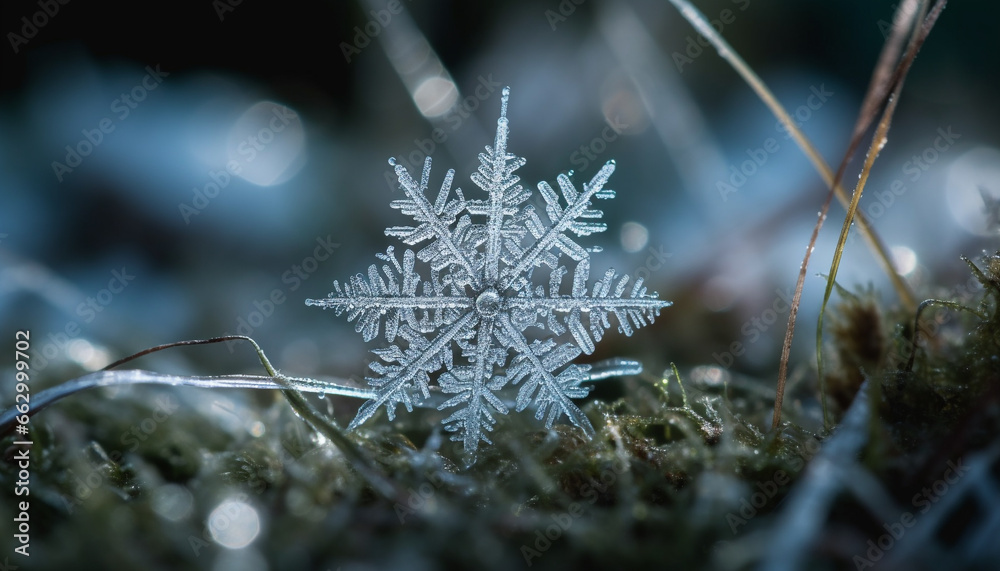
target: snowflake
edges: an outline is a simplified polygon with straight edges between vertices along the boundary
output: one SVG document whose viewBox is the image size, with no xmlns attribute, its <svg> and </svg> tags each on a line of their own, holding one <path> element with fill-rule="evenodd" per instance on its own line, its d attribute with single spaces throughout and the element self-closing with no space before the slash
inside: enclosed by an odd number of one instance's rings
<svg viewBox="0 0 1000 571">
<path fill-rule="evenodd" d="M 594 427 L 573 400 L 587 396 L 590 365 L 571 363 L 582 352 L 591 355 L 615 315 L 619 331 L 626 335 L 651 322 L 668 303 L 648 293 L 641 277 L 628 289 L 630 278 L 610 269 L 588 290 L 591 252 L 601 251 L 598 247 L 584 248 L 569 233 L 579 237 L 606 230 L 601 211 L 591 208 L 591 200 L 614 198 L 614 191 L 603 188 L 616 166 L 609 160 L 580 192 L 565 173 L 556 177 L 561 196 L 544 180 L 537 185 L 545 204 L 545 221 L 529 202 L 531 192 L 521 186 L 515 172 L 526 160 L 507 152 L 509 88 L 504 88 L 494 145 L 479 155 L 481 165 L 470 180 L 487 194 L 483 200 L 467 199 L 459 187 L 452 191 L 455 171 L 449 169 L 433 202 L 427 197 L 432 159 L 427 157 L 419 180 L 390 158 L 406 198 L 392 201 L 390 206 L 413 218 L 415 225 L 390 227 L 384 232 L 410 246 L 423 245 L 418 251 L 407 249 L 400 258 L 391 246 L 377 257 L 384 262 L 381 268 L 371 264 L 367 276 L 358 273 L 342 285 L 336 281 L 328 298 L 305 302 L 346 314 L 367 342 L 377 338 L 381 327 L 389 346 L 372 350 L 379 359 L 368 365 L 375 375 L 366 379 L 376 394 L 362 406 L 348 429 L 356 428 L 385 405 L 390 421 L 401 403 L 411 412 L 414 403 L 429 398 L 433 373 L 440 391 L 450 396 L 438 409 L 457 409 L 442 422 L 473 460 L 480 441 L 491 443 L 487 434 L 496 422 L 494 413 L 508 414 L 508 404 L 499 396 L 505 385 L 520 386 L 514 406 L 519 413 L 533 404 L 538 418 L 549 428 L 562 414 L 591 437 Z M 559 261 L 563 254 L 575 263 L 570 291 L 561 294 L 563 278 L 571 271 Z M 548 288 L 533 283 L 532 274 L 543 265 L 549 270 Z M 551 332 L 552 336 L 538 340 L 525 334 L 531 327 Z M 427 281 L 416 270 L 418 260 L 430 267 Z M 455 366 L 456 346 L 463 362 Z M 568 331 L 573 340 L 559 341 Z"/>
</svg>

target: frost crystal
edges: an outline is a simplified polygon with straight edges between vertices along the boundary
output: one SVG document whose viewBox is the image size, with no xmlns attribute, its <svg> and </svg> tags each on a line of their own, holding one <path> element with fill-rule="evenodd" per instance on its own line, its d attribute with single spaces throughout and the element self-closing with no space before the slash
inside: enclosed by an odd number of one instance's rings
<svg viewBox="0 0 1000 571">
<path fill-rule="evenodd" d="M 369 365 L 374 375 L 366 379 L 377 395 L 363 405 L 349 428 L 358 427 L 384 405 L 391 421 L 400 402 L 411 412 L 414 403 L 429 398 L 434 373 L 440 391 L 450 396 L 438 409 L 456 409 L 442 422 L 473 460 L 480 441 L 491 443 L 487 434 L 496 422 L 494 413 L 508 414 L 508 406 L 499 394 L 506 385 L 519 386 L 514 407 L 520 412 L 532 405 L 547 427 L 563 414 L 590 437 L 595 429 L 573 400 L 589 394 L 590 365 L 572 363 L 581 352 L 591 354 L 615 315 L 619 330 L 626 335 L 651 322 L 668 303 L 648 293 L 639 277 L 629 289 L 629 278 L 610 269 L 588 290 L 591 253 L 600 249 L 580 247 L 575 238 L 606 230 L 601 211 L 591 208 L 591 200 L 614 198 L 614 191 L 603 188 L 616 166 L 609 160 L 580 192 L 565 173 L 557 177 L 559 193 L 546 182 L 537 184 L 546 206 L 543 215 L 528 203 L 532 193 L 520 185 L 515 172 L 526 160 L 507 152 L 509 88 L 504 88 L 494 145 L 479 155 L 480 167 L 470 178 L 487 195 L 482 199 L 467 199 L 460 189 L 451 190 L 455 172 L 449 169 L 433 202 L 427 194 L 432 160 L 427 157 L 419 180 L 390 158 L 406 198 L 392 201 L 390 206 L 413 218 L 413 225 L 389 227 L 384 232 L 419 250 L 407 249 L 400 257 L 391 246 L 377 257 L 384 262 L 342 284 L 335 281 L 330 297 L 305 303 L 335 310 L 338 315 L 345 313 L 368 342 L 383 332 L 389 346 L 372 350 L 380 358 Z M 575 263 L 570 291 L 562 294 L 562 284 L 570 269 L 560 263 L 563 254 Z M 532 274 L 543 265 L 549 275 L 547 287 L 533 284 Z M 552 336 L 538 340 L 525 334 L 530 329 L 548 330 Z M 429 279 L 424 279 L 416 270 L 418 260 L 429 267 Z M 559 340 L 567 331 L 573 340 Z M 463 362 L 454 364 L 455 352 Z"/>
</svg>

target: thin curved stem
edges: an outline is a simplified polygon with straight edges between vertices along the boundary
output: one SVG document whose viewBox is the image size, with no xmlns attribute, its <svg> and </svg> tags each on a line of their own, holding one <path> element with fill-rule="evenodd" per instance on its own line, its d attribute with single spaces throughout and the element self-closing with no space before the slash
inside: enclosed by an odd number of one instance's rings
<svg viewBox="0 0 1000 571">
<path fill-rule="evenodd" d="M 65 397 L 92 388 L 141 384 L 154 384 L 170 386 L 189 386 L 205 388 L 238 388 L 282 390 L 287 395 L 289 391 L 327 394 L 355 398 L 370 399 L 376 396 L 376 390 L 348 385 L 341 379 L 318 379 L 286 376 L 280 373 L 273 367 L 260 347 L 252 338 L 241 336 L 225 336 L 210 339 L 181 341 L 152 347 L 119 360 L 98 371 L 74 379 L 32 395 L 31 407 L 26 414 L 29 418 Z M 232 340 L 244 340 L 252 344 L 263 366 L 270 376 L 250 375 L 190 376 L 164 374 L 138 369 L 115 371 L 109 369 L 151 353 L 174 347 L 218 343 Z M 637 361 L 619 358 L 613 358 L 592 364 L 588 381 L 598 381 L 613 377 L 638 374 L 642 372 L 642 365 Z M 13 430 L 21 414 L 13 407 L 0 414 L 0 436 L 4 436 Z M 415 403 L 423 407 L 436 407 L 440 398 L 433 398 Z"/>
<path fill-rule="evenodd" d="M 686 0 L 670 0 L 695 29 L 715 47 L 719 54 L 746 82 L 781 122 L 813 164 L 828 188 L 832 187 L 838 200 L 846 209 L 851 202 L 844 189 L 835 179 L 834 172 L 763 81 L 713 27 L 700 11 Z M 856 218 L 860 231 L 890 279 L 905 308 L 912 308 L 916 307 L 916 301 L 909 287 L 893 266 L 888 250 L 875 233 L 866 217 L 859 211 Z"/>
<path fill-rule="evenodd" d="M 287 385 L 280 384 L 275 377 L 251 375 L 197 376 L 184 376 L 164 374 L 137 369 L 118 371 L 99 371 L 85 375 L 32 395 L 31 406 L 26 414 L 30 417 L 65 397 L 92 388 L 141 384 L 154 384 L 172 386 L 190 386 L 208 388 L 292 389 L 301 392 L 324 393 L 360 398 L 369 398 L 374 395 L 373 391 L 332 382 L 313 379 L 292 377 L 281 377 Z M 11 408 L 0 414 L 0 436 L 5 435 L 15 427 L 16 417 L 20 416 L 15 408 Z"/>
<path fill-rule="evenodd" d="M 920 303 L 916 312 L 913 329 L 913 336 L 911 346 L 911 352 L 905 370 L 911 373 L 913 367 L 918 346 L 918 341 L 919 335 L 922 330 L 920 327 L 920 316 L 924 309 L 932 305 L 937 306 L 946 307 L 961 311 L 965 311 L 974 315 L 985 321 L 989 317 L 981 312 L 963 305 L 960 303 L 951 301 L 934 299 L 927 299 Z M 924 334 L 928 336 L 933 333 L 929 332 Z"/>
</svg>

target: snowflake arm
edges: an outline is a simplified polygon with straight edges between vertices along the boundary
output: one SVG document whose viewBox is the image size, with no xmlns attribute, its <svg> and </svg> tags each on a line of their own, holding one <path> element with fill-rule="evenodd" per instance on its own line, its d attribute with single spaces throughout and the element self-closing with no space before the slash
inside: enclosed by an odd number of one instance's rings
<svg viewBox="0 0 1000 571">
<path fill-rule="evenodd" d="M 342 285 L 334 280 L 334 291 L 325 299 L 306 299 L 306 305 L 333 309 L 337 315 L 347 312 L 349 322 L 357 320 L 356 331 L 362 334 L 365 341 L 370 341 L 378 335 L 380 323 L 384 317 L 387 342 L 394 342 L 402 321 L 417 331 L 429 332 L 456 319 L 460 312 L 471 308 L 472 303 L 467 296 L 459 295 L 460 291 L 458 287 L 449 287 L 440 280 L 437 273 L 432 271 L 432 280 L 424 282 L 423 295 L 416 295 L 421 276 L 414 271 L 415 262 L 413 250 L 406 250 L 401 265 L 390 246 L 385 254 L 378 254 L 379 258 L 387 262 L 382 268 L 383 278 L 374 264 L 369 267 L 367 281 L 362 274 L 355 275 Z"/>
<path fill-rule="evenodd" d="M 418 257 L 437 271 L 454 264 L 463 270 L 462 281 L 471 282 L 474 287 L 478 287 L 478 276 L 466 252 L 456 238 L 464 233 L 470 224 L 468 216 L 462 218 L 453 232 L 449 227 L 466 208 L 467 203 L 460 189 L 456 189 L 457 199 L 449 200 L 450 188 L 454 178 L 454 169 L 447 172 L 434 205 L 430 203 L 426 196 L 431 170 L 431 157 L 427 156 L 425 160 L 420 182 L 415 181 L 403 166 L 390 159 L 389 163 L 394 166 L 400 186 L 408 198 L 390 202 L 390 206 L 415 219 L 419 226 L 397 226 L 386 229 L 385 235 L 399 238 L 409 246 L 428 240 L 432 242 L 417 253 Z"/>
<path fill-rule="evenodd" d="M 540 182 L 538 187 L 547 203 L 547 213 L 552 225 L 546 229 L 532 207 L 528 208 L 526 225 L 536 241 L 514 266 L 506 269 L 500 287 L 504 289 L 526 274 L 531 268 L 542 263 L 555 268 L 557 256 L 550 251 L 555 248 L 578 262 L 589 257 L 588 251 L 564 233 L 568 230 L 582 236 L 606 230 L 606 225 L 602 223 L 583 222 L 577 219 L 600 218 L 604 213 L 589 208 L 591 198 L 608 199 L 615 197 L 614 191 L 603 188 L 615 168 L 615 161 L 608 161 L 589 183 L 585 183 L 583 192 L 577 192 L 573 184 L 565 174 L 560 174 L 557 180 L 568 205 L 564 208 L 560 205 L 558 196 L 546 182 Z"/>
<path fill-rule="evenodd" d="M 344 313 L 368 342 L 384 331 L 388 347 L 372 350 L 378 358 L 370 364 L 372 396 L 360 408 L 349 428 L 357 428 L 384 406 L 391 421 L 399 405 L 429 404 L 432 384 L 436 382 L 442 396 L 438 409 L 451 411 L 442 422 L 454 441 L 461 442 L 468 458 L 473 462 L 481 443 L 491 444 L 490 436 L 499 416 L 531 407 L 548 428 L 563 415 L 589 437 L 596 433 L 588 418 L 574 401 L 589 394 L 588 381 L 642 371 L 640 363 L 622 359 L 595 366 L 572 363 L 581 353 L 592 354 L 615 316 L 618 331 L 627 336 L 655 319 L 669 303 L 648 292 L 641 279 L 632 281 L 611 268 L 589 288 L 590 254 L 601 249 L 582 246 L 577 239 L 606 230 L 601 211 L 592 207 L 593 200 L 614 198 L 614 191 L 604 188 L 616 165 L 610 160 L 579 191 L 566 173 L 557 177 L 557 190 L 544 181 L 536 185 L 544 203 L 544 216 L 527 202 L 532 196 L 514 173 L 526 160 L 507 151 L 509 128 L 507 113 L 509 89 L 504 88 L 494 142 L 479 154 L 479 166 L 470 179 L 486 195 L 481 199 L 466 199 L 459 187 L 452 192 L 455 171 L 448 171 L 433 202 L 427 196 L 432 160 L 426 159 L 419 181 L 392 160 L 404 197 L 390 203 L 415 223 L 387 228 L 386 234 L 420 250 L 405 250 L 401 260 L 391 247 L 377 257 L 386 262 L 335 286 L 328 298 L 305 303 Z M 549 288 L 532 284 L 532 275 L 539 265 L 549 268 Z M 563 280 L 572 271 L 559 263 L 563 254 L 575 263 L 570 291 L 563 294 Z M 416 269 L 418 261 L 429 266 L 430 279 L 422 279 Z M 538 338 L 525 335 L 532 326 L 552 334 Z M 517 386 L 516 400 L 504 396 L 506 385 Z"/>
<path fill-rule="evenodd" d="M 518 354 L 507 371 L 511 384 L 516 385 L 523 379 L 529 379 L 518 392 L 516 410 L 520 412 L 533 402 L 537 405 L 536 418 L 544 419 L 547 409 L 546 427 L 550 428 L 557 417 L 563 414 L 576 426 L 582 429 L 589 438 L 595 434 L 593 426 L 582 411 L 571 399 L 585 397 L 589 392 L 589 388 L 580 386 L 581 382 L 589 379 L 587 365 L 571 365 L 556 376 L 553 372 L 570 362 L 579 354 L 579 349 L 570 343 L 557 346 L 551 338 L 543 342 L 535 341 L 530 345 L 507 317 L 502 317 L 501 321 L 507 341 Z"/>
<path fill-rule="evenodd" d="M 577 263 L 571 294 L 560 296 L 559 291 L 563 277 L 568 272 L 564 266 L 560 266 L 551 274 L 549 295 L 544 297 L 516 297 L 509 301 L 510 308 L 523 312 L 539 314 L 547 319 L 547 327 L 554 335 L 560 335 L 568 329 L 584 353 L 591 354 L 595 349 L 595 343 L 601 340 L 605 331 L 610 327 L 609 315 L 614 315 L 618 323 L 618 331 L 630 337 L 634 330 L 653 322 L 661 309 L 672 303 L 658 299 L 655 293 L 647 294 L 641 277 L 637 279 L 626 298 L 625 293 L 630 279 L 628 275 L 622 276 L 612 291 L 612 285 L 618 276 L 614 269 L 608 269 L 603 278 L 595 283 L 589 296 L 586 288 L 590 267 L 589 261 L 585 259 Z M 588 327 L 583 324 L 583 315 L 587 315 Z"/>
<path fill-rule="evenodd" d="M 508 409 L 495 393 L 505 385 L 508 380 L 503 376 L 493 376 L 494 365 L 502 367 L 506 360 L 506 350 L 493 346 L 494 317 L 486 316 L 480 322 L 476 346 L 468 348 L 467 354 L 474 366 L 456 368 L 444 373 L 438 381 L 444 393 L 457 395 L 438 406 L 439 410 L 459 406 L 465 406 L 442 421 L 448 431 L 455 432 L 451 439 L 463 442 L 465 453 L 474 456 L 480 441 L 492 444 L 486 434 L 496 422 L 486 405 L 503 414 L 508 414 Z"/>
<path fill-rule="evenodd" d="M 504 218 L 516 215 L 518 206 L 530 197 L 530 193 L 519 184 L 519 177 L 512 173 L 526 163 L 525 159 L 516 155 L 507 153 L 507 140 L 509 129 L 506 113 L 509 95 L 509 87 L 505 87 L 502 92 L 501 115 L 497 122 L 497 128 L 493 148 L 487 146 L 486 152 L 479 155 L 480 167 L 471 177 L 472 181 L 489 195 L 487 201 L 472 201 L 469 206 L 469 213 L 489 216 L 486 228 L 486 243 L 484 281 L 485 285 L 492 286 L 497 282 L 503 241 Z"/>
<path fill-rule="evenodd" d="M 430 372 L 443 368 L 451 368 L 452 362 L 451 342 L 472 326 L 476 318 L 475 312 L 468 312 L 458 320 L 445 328 L 434 340 L 429 342 L 423 337 L 405 327 L 401 332 L 406 334 L 410 345 L 405 351 L 394 345 L 384 349 L 373 350 L 388 365 L 375 361 L 369 367 L 379 376 L 367 378 L 368 383 L 376 392 L 376 396 L 364 403 L 348 428 L 352 430 L 367 420 L 382 406 L 386 406 L 388 417 L 393 420 L 397 404 L 402 404 L 412 413 L 414 392 L 420 392 L 425 398 L 429 397 Z"/>
</svg>

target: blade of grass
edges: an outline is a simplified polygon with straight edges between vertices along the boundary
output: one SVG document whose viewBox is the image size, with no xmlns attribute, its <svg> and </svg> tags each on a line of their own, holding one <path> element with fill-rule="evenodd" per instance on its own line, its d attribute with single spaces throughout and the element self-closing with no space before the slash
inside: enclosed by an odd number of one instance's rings
<svg viewBox="0 0 1000 571">
<path fill-rule="evenodd" d="M 271 363 L 254 339 L 240 335 L 229 335 L 203 340 L 187 340 L 151 347 L 114 362 L 100 371 L 42 392 L 32 408 L 32 414 L 61 398 L 88 388 L 113 385 L 146 383 L 194 386 L 213 388 L 272 388 L 280 390 L 296 413 L 314 429 L 333 443 L 353 467 L 383 498 L 405 503 L 406 497 L 402 490 L 378 470 L 357 444 L 350 440 L 334 419 L 315 409 L 304 397 L 301 391 L 320 392 L 370 399 L 372 391 L 313 379 L 291 377 L 281 374 Z M 242 375 L 231 375 L 219 377 L 198 377 L 166 375 L 139 370 L 111 371 L 118 366 L 143 356 L 175 347 L 220 343 L 230 341 L 247 341 L 252 345 L 268 376 Z M 13 427 L 16 410 L 12 408 L 0 415 L 0 435 Z"/>
<path fill-rule="evenodd" d="M 947 307 L 959 311 L 964 311 L 972 314 L 984 321 L 988 320 L 988 315 L 975 309 L 965 306 L 960 303 L 946 300 L 930 299 L 922 301 L 918 308 L 914 320 L 912 341 L 911 342 L 911 353 L 904 370 L 907 372 L 912 372 L 916 354 L 918 350 L 919 334 L 923 331 L 926 336 L 930 336 L 929 328 L 925 328 L 921 327 L 920 322 L 921 315 L 925 308 L 932 306 Z"/>
<path fill-rule="evenodd" d="M 888 96 L 888 100 L 872 140 L 839 237 L 831 265 L 818 319 L 816 339 L 818 375 L 820 380 L 821 394 L 825 427 L 830 429 L 830 421 L 826 404 L 826 393 L 822 367 L 822 329 L 825 310 L 833 291 L 833 283 L 836 278 L 850 228 L 855 217 L 860 199 L 875 161 L 888 140 L 887 136 L 905 79 L 916 56 L 941 12 L 946 4 L 946 0 L 938 1 L 924 19 L 928 0 L 922 0 L 918 18 L 923 23 L 914 30 L 905 54 L 892 78 L 893 84 Z"/>
<path fill-rule="evenodd" d="M 272 376 L 252 375 L 194 376 L 164 374 L 138 369 L 116 371 L 100 370 L 32 394 L 31 407 L 25 415 L 32 417 L 56 402 L 64 398 L 92 388 L 141 384 L 150 384 L 212 388 L 283 389 Z M 290 388 L 303 392 L 315 392 L 362 398 L 372 398 L 375 392 L 365 389 L 360 389 L 308 378 L 283 377 Z M 12 407 L 0 413 L 0 437 L 7 435 L 15 426 L 15 418 L 21 415 L 16 408 Z"/>
<path fill-rule="evenodd" d="M 913 29 L 912 39 L 916 37 L 915 25 L 926 11 L 926 0 L 908 0 L 899 6 L 893 20 L 894 25 L 876 64 L 860 111 L 853 130 L 850 142 L 835 177 L 835 183 L 840 184 L 846 168 L 860 144 L 864 134 L 874 121 L 878 111 L 884 104 L 891 88 L 896 84 L 901 70 L 898 65 L 900 53 L 907 37 Z M 820 212 L 820 217 L 811 236 L 796 287 L 794 301 L 796 307 L 801 294 L 810 255 L 813 250 L 833 197 L 833 189 L 828 193 Z M 821 332 L 817 344 L 817 367 L 820 389 L 820 397 L 825 428 L 830 429 L 829 424 L 825 380 L 822 370 Z M 795 323 L 791 318 L 786 331 L 779 373 L 779 387 L 784 384 Z M 776 406 L 775 419 L 780 419 L 780 410 Z M 837 283 L 826 274 L 827 283 Z M 821 327 L 822 313 L 819 318 Z"/>
<path fill-rule="evenodd" d="M 830 190 L 821 210 L 802 264 L 791 306 L 781 358 L 772 427 L 777 428 L 780 422 L 781 410 L 792 338 L 810 256 L 834 195 L 849 209 L 851 204 L 840 184 L 846 166 L 888 94 L 889 87 L 898 84 L 903 73 L 899 66 L 889 80 L 889 71 L 898 57 L 903 41 L 916 18 L 914 8 L 915 0 L 908 0 L 899 7 L 893 32 L 879 58 L 861 112 L 853 130 L 851 144 L 835 175 L 810 142 L 791 120 L 787 113 L 763 82 L 710 24 L 704 16 L 686 0 L 670 0 L 674 5 L 697 30 L 715 46 L 721 57 L 735 69 L 782 122 L 818 170 Z M 851 219 L 856 218 L 861 232 L 890 278 L 903 306 L 909 310 L 915 308 L 916 302 L 908 286 L 895 269 L 884 245 L 873 232 L 867 220 L 855 206 Z M 911 38 L 911 48 L 917 34 L 916 30 Z M 824 399 L 824 418 L 827 418 Z"/>
<path fill-rule="evenodd" d="M 267 372 L 277 384 L 283 387 L 281 391 L 294 411 L 315 430 L 331 441 L 360 475 L 384 498 L 397 501 L 405 501 L 405 494 L 377 468 L 373 464 L 356 443 L 350 440 L 334 419 L 315 409 L 294 386 L 288 379 L 274 368 L 256 341 L 249 337 L 236 335 L 228 338 L 245 340 L 253 346 L 259 360 Z"/>
<path fill-rule="evenodd" d="M 915 24 L 926 9 L 926 0 L 922 2 L 918 13 L 917 0 L 909 0 L 899 6 L 893 20 L 894 24 L 890 35 L 882 50 L 874 70 L 846 152 L 835 176 L 835 184 L 839 184 L 850 161 L 862 141 L 864 135 L 874 121 L 879 110 L 885 102 L 890 90 L 897 80 L 899 56 L 905 41 L 911 30 L 915 30 Z M 831 188 L 822 206 L 819 218 L 811 235 L 797 281 L 793 302 L 796 313 L 799 304 L 810 257 L 830 207 L 834 192 Z M 779 389 L 784 387 L 795 324 L 794 318 L 790 316 L 784 341 L 779 369 Z M 829 428 L 825 381 L 822 372 L 822 353 L 820 349 L 817 353 L 817 366 L 820 389 L 820 396 L 825 428 Z M 780 395 L 777 400 L 772 428 L 776 428 L 780 419 Z M 826 275 L 829 284 L 837 282 Z"/>
<path fill-rule="evenodd" d="M 897 66 L 907 36 L 915 37 L 915 23 L 919 21 L 926 12 L 927 0 L 907 0 L 900 4 L 893 20 L 894 25 L 878 59 L 856 123 L 852 135 L 850 144 L 838 170 L 838 181 L 860 143 L 864 134 L 873 123 L 878 111 L 885 102 L 889 91 L 896 82 L 896 77 L 901 71 Z"/>
<path fill-rule="evenodd" d="M 781 122 L 813 164 L 828 188 L 833 188 L 838 199 L 846 208 L 850 202 L 842 186 L 834 183 L 834 173 L 811 142 L 799 128 L 766 85 L 715 29 L 700 11 L 687 0 L 669 0 L 673 4 L 695 29 L 715 47 L 719 54 L 748 84 Z M 889 277 L 905 308 L 916 308 L 916 302 L 906 283 L 895 270 L 887 249 L 874 233 L 867 219 L 862 213 L 858 213 L 857 220 L 860 231 Z"/>
</svg>

